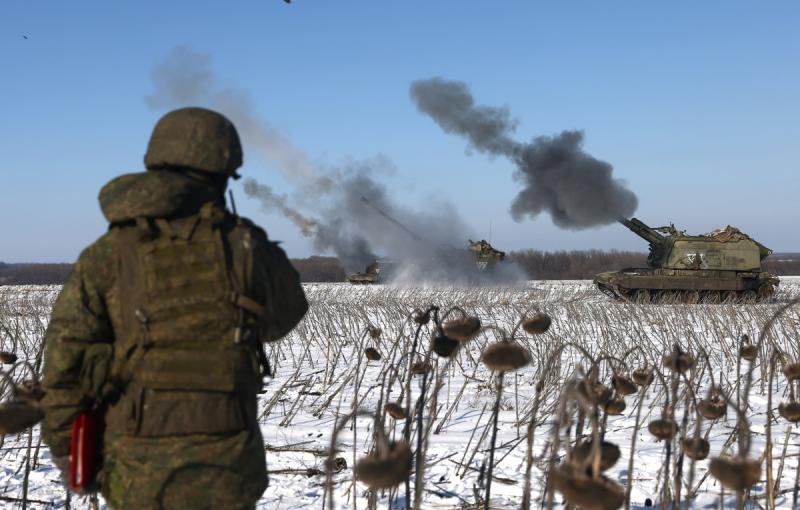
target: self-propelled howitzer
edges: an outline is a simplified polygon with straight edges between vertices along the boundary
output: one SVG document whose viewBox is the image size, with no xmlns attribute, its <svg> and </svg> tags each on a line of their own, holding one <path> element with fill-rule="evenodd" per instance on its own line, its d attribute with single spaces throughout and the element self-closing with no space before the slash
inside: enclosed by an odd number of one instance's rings
<svg viewBox="0 0 800 510">
<path fill-rule="evenodd" d="M 363 195 L 360 200 L 374 212 L 385 219 L 388 223 L 401 232 L 412 242 L 420 246 L 422 252 L 430 251 L 429 266 L 463 266 L 466 276 L 475 279 L 479 276 L 485 278 L 492 274 L 492 270 L 505 259 L 505 252 L 496 249 L 486 240 L 474 241 L 470 239 L 466 250 L 448 245 L 441 245 L 431 250 L 429 246 L 432 242 L 418 234 L 374 204 Z M 349 274 L 347 280 L 353 284 L 367 284 L 380 283 L 391 278 L 391 274 L 397 271 L 398 266 L 402 266 L 402 260 L 392 262 L 376 260 L 367 267 L 365 271 Z"/>
<path fill-rule="evenodd" d="M 761 270 L 761 263 L 772 251 L 732 226 L 703 235 L 688 235 L 672 226 L 653 228 L 635 218 L 618 221 L 649 243 L 648 268 L 632 268 L 598 274 L 594 280 L 599 289 L 612 297 L 640 302 L 687 303 L 753 302 L 769 298 L 774 292 L 779 282 L 778 278 Z"/>
</svg>

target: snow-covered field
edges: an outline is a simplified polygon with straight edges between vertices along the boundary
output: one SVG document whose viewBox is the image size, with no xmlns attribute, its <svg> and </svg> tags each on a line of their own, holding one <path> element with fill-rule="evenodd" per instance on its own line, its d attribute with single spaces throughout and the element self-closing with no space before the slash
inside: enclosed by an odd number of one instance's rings
<svg viewBox="0 0 800 510">
<path fill-rule="evenodd" d="M 260 400 L 261 420 L 271 483 L 259 504 L 259 509 L 322 508 L 325 494 L 325 460 L 336 420 L 356 407 L 376 412 L 390 438 L 402 439 L 404 423 L 382 413 L 386 401 L 406 401 L 404 385 L 417 324 L 408 317 L 414 310 L 438 305 L 441 315 L 455 305 L 480 319 L 485 329 L 450 362 L 432 355 L 433 370 L 423 414 L 423 430 L 429 430 L 421 508 L 458 508 L 472 505 L 485 494 L 497 376 L 478 360 L 484 348 L 510 332 L 526 312 L 535 307 L 554 318 L 548 333 L 532 336 L 518 330 L 514 338 L 531 352 L 533 364 L 505 376 L 499 410 L 490 508 L 520 508 L 524 490 L 528 423 L 535 417 L 531 498 L 535 508 L 548 496 L 544 477 L 551 462 L 560 462 L 577 430 L 572 413 L 572 427 L 554 428 L 560 403 L 569 404 L 567 381 L 600 357 L 599 380 L 609 385 L 613 369 L 621 374 L 645 365 L 662 367 L 661 358 L 676 343 L 696 356 L 698 363 L 686 376 L 698 399 L 704 398 L 712 377 L 735 402 L 737 390 L 745 387 L 750 362 L 738 360 L 739 337 L 745 333 L 755 340 L 772 313 L 800 294 L 800 278 L 784 278 L 774 303 L 751 305 L 637 305 L 612 303 L 585 281 L 534 281 L 521 288 L 442 289 L 310 284 L 305 286 L 312 308 L 302 323 L 284 340 L 268 347 L 276 375 Z M 661 416 L 669 386 L 658 378 L 650 387 L 626 398 L 624 414 L 599 418 L 606 440 L 618 444 L 622 458 L 604 474 L 621 485 L 627 483 L 631 448 L 634 443 L 631 507 L 643 507 L 647 498 L 659 504 L 667 469 L 672 488 L 679 463 L 682 499 L 694 492 L 694 506 L 718 505 L 721 487 L 708 472 L 709 460 L 693 462 L 675 455 L 679 438 L 671 445 L 670 463 L 666 463 L 666 443 L 651 436 L 646 425 Z M 0 508 L 12 508 L 25 492 L 31 508 L 63 508 L 66 498 L 46 448 L 39 444 L 37 428 L 30 433 L 3 437 L 0 446 Z M 48 313 L 59 287 L 0 287 L 0 351 L 12 351 L 35 366 Z M 746 417 L 751 437 L 750 458 L 758 458 L 766 451 L 769 359 L 777 348 L 787 361 L 800 360 L 800 306 L 791 308 L 776 320 L 755 361 Z M 335 508 L 405 508 L 406 490 L 370 492 L 361 482 L 352 483 L 354 459 L 370 453 L 376 420 L 366 416 L 345 425 L 338 438 L 337 454 L 348 466 L 333 475 Z M 791 508 L 800 455 L 800 429 L 778 415 L 778 402 L 789 400 L 788 385 L 778 362 L 772 389 L 772 479 L 777 481 L 776 508 Z M 714 422 L 702 421 L 700 431 L 711 443 L 709 458 L 738 451 L 736 413 L 730 407 L 726 416 Z M 695 412 L 684 413 L 687 383 L 681 380 L 674 415 L 679 427 L 687 420 L 686 436 L 695 435 Z M 749 491 L 749 503 L 766 507 L 766 463 L 762 463 L 760 482 Z M 419 361 L 428 353 L 434 322 L 419 330 Z M 539 409 L 534 413 L 535 389 L 552 357 L 552 368 L 544 382 Z M 410 383 L 412 408 L 421 392 L 419 374 Z M 382 359 L 370 362 L 363 354 L 365 347 L 377 348 Z M 725 491 L 726 504 L 735 505 L 735 492 Z M 411 441 L 416 449 L 416 419 L 411 425 Z M 73 498 L 72 508 L 88 507 L 87 503 Z M 374 340 L 366 331 L 371 327 L 382 331 Z M 590 436 L 593 427 L 587 420 L 581 431 Z M 413 500 L 415 475 L 411 475 L 410 491 Z M 554 503 L 560 506 L 564 499 L 556 492 Z M 561 446 L 553 452 L 556 434 Z"/>
</svg>

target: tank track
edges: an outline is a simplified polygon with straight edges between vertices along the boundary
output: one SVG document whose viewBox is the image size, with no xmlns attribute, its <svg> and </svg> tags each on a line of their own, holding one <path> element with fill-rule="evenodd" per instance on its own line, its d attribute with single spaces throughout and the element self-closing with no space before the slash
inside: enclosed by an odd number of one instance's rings
<svg viewBox="0 0 800 510">
<path fill-rule="evenodd" d="M 376 281 L 362 280 L 352 280 L 348 279 L 348 283 L 352 285 L 373 285 L 377 283 Z"/>
<path fill-rule="evenodd" d="M 713 291 L 677 290 L 628 289 L 597 283 L 598 290 L 618 301 L 640 304 L 749 304 L 769 301 L 775 293 L 775 286 L 764 284 L 756 290 L 734 291 Z"/>
</svg>

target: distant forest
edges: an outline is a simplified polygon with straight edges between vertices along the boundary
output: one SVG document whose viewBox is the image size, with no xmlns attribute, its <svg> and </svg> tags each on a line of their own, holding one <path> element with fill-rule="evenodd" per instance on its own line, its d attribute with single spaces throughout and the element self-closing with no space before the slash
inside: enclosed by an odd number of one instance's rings
<svg viewBox="0 0 800 510">
<path fill-rule="evenodd" d="M 507 259 L 521 265 L 530 279 L 590 279 L 599 272 L 615 270 L 631 267 L 646 267 L 646 254 L 641 252 L 586 250 L 543 252 L 536 250 L 510 251 Z M 64 263 L 19 263 L 11 264 L 0 262 L 0 285 L 33 284 L 61 284 L 66 280 L 72 268 L 72 264 Z M 303 259 L 291 259 L 303 282 L 345 282 L 346 274 L 335 257 L 314 256 Z M 800 253 L 776 253 L 767 258 L 763 264 L 764 270 L 779 276 L 800 275 Z"/>
</svg>

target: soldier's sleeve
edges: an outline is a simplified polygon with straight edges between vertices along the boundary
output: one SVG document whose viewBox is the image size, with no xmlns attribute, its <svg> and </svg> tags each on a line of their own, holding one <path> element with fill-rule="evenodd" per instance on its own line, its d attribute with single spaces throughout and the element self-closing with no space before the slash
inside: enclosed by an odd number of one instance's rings
<svg viewBox="0 0 800 510">
<path fill-rule="evenodd" d="M 290 332 L 300 321 L 308 309 L 308 304 L 300 282 L 299 274 L 292 265 L 285 253 L 276 243 L 268 240 L 265 235 L 259 239 L 258 250 L 262 254 L 257 258 L 262 261 L 255 270 L 255 276 L 264 293 L 266 306 L 270 310 L 272 319 L 265 326 L 261 339 L 268 342 L 278 340 Z"/>
<path fill-rule="evenodd" d="M 41 427 L 43 440 L 49 446 L 54 457 L 67 455 L 70 447 L 71 424 L 87 404 L 86 396 L 81 388 L 80 379 L 85 350 L 94 342 L 113 342 L 113 333 L 109 318 L 103 289 L 97 280 L 109 265 L 108 260 L 102 260 L 99 253 L 91 247 L 82 253 L 55 303 L 45 337 L 45 359 L 43 381 L 45 396 L 42 401 L 46 414 Z"/>
</svg>

